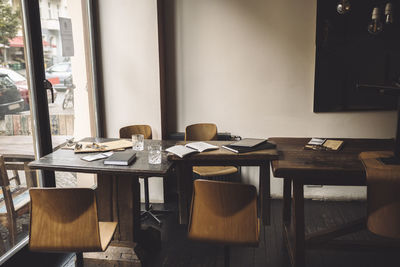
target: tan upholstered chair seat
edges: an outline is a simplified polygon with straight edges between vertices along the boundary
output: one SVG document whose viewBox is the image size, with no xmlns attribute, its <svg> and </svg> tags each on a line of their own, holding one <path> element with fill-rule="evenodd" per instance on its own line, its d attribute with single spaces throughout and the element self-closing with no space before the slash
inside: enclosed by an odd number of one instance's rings
<svg viewBox="0 0 400 267">
<path fill-rule="evenodd" d="M 258 245 L 259 239 L 259 221 L 257 217 L 257 195 L 255 186 L 236 183 L 204 180 L 194 180 L 194 187 L 189 228 L 189 238 L 196 240 L 226 244 L 227 245 L 250 245 L 254 246 Z"/>
<path fill-rule="evenodd" d="M 194 166 L 193 168 L 193 172 L 199 175 L 204 177 L 221 176 L 232 174 L 236 173 L 238 170 L 236 167 L 232 166 Z"/>
</svg>

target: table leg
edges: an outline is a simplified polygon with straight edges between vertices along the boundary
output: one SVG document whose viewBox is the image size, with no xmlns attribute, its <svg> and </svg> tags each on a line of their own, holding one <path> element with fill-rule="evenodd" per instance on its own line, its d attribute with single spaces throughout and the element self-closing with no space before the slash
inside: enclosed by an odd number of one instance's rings
<svg viewBox="0 0 400 267">
<path fill-rule="evenodd" d="M 114 238 L 115 241 L 133 245 L 134 242 L 138 242 L 140 237 L 140 185 L 138 179 L 138 177 L 130 175 L 122 175 L 116 176 L 100 174 L 99 173 L 96 192 L 98 205 L 98 216 L 100 221 L 118 221 L 118 226 Z"/>
<path fill-rule="evenodd" d="M 270 185 L 270 167 L 269 162 L 266 163 L 259 166 L 259 199 L 261 216 L 263 224 L 264 225 L 270 225 L 271 209 Z"/>
<path fill-rule="evenodd" d="M 294 240 L 293 255 L 294 257 L 293 262 L 295 267 L 301 267 L 305 266 L 305 233 L 304 210 L 304 185 L 302 181 L 298 180 L 293 180 L 293 220 Z"/>
<path fill-rule="evenodd" d="M 180 161 L 177 165 L 177 175 L 178 191 L 179 199 L 178 203 L 179 207 L 179 224 L 188 224 L 189 212 L 190 203 L 192 196 L 193 186 L 192 175 L 193 177 L 192 170 L 192 165 Z"/>
<path fill-rule="evenodd" d="M 95 190 L 96 191 L 98 211 L 98 217 L 99 221 L 114 221 L 113 210 L 113 183 L 114 177 L 111 175 L 97 174 L 97 186 Z"/>
<path fill-rule="evenodd" d="M 291 179 L 289 179 L 285 178 L 283 182 L 283 223 L 288 226 L 290 225 L 291 219 Z"/>
<path fill-rule="evenodd" d="M 139 177 L 135 176 L 127 175 L 119 175 L 117 182 L 117 207 L 118 221 L 120 226 L 119 228 L 121 237 L 121 241 L 135 242 L 139 242 L 141 226 L 140 228 L 140 190 Z"/>
</svg>

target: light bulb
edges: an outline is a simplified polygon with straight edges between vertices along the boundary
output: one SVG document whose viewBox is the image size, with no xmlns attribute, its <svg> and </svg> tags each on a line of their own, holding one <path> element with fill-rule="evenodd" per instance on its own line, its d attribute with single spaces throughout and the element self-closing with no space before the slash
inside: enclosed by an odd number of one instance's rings
<svg viewBox="0 0 400 267">
<path fill-rule="evenodd" d="M 379 21 L 380 16 L 379 13 L 379 9 L 378 7 L 374 7 L 372 13 L 371 19 L 372 19 L 368 26 L 368 32 L 375 35 L 379 34 L 383 29 L 383 26 L 380 20 Z"/>
<path fill-rule="evenodd" d="M 351 4 L 350 4 L 349 0 L 341 0 L 337 5 L 337 12 L 340 14 L 345 14 L 349 12 L 351 8 Z"/>
<path fill-rule="evenodd" d="M 388 24 L 392 24 L 393 22 L 392 4 L 392 2 L 391 4 L 390 2 L 386 4 L 385 9 L 385 23 Z"/>
</svg>

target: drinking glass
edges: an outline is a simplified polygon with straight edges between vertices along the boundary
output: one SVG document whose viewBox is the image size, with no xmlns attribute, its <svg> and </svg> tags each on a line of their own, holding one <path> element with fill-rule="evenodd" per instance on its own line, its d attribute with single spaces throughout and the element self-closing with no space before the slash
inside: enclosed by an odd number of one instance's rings
<svg viewBox="0 0 400 267">
<path fill-rule="evenodd" d="M 132 135 L 132 149 L 138 151 L 140 151 L 144 149 L 144 135 L 140 134 L 136 134 Z"/>
<path fill-rule="evenodd" d="M 149 146 L 148 147 L 148 160 L 149 164 L 161 164 L 162 157 L 161 152 L 161 146 L 159 145 L 151 145 Z"/>
</svg>

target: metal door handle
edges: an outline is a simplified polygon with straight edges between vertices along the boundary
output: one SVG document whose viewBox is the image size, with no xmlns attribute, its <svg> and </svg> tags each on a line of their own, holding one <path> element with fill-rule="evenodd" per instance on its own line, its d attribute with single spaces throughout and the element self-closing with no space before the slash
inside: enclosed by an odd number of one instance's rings
<svg viewBox="0 0 400 267">
<path fill-rule="evenodd" d="M 52 85 L 51 82 L 49 82 L 46 78 L 44 81 L 44 89 L 46 90 L 50 90 L 52 99 L 52 103 L 54 103 L 54 90 Z"/>
</svg>

